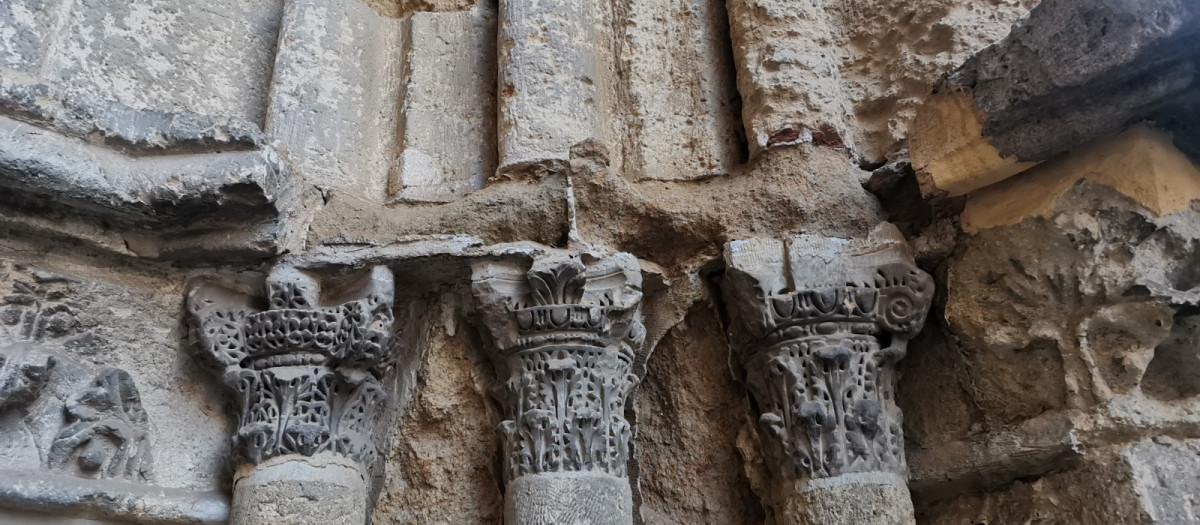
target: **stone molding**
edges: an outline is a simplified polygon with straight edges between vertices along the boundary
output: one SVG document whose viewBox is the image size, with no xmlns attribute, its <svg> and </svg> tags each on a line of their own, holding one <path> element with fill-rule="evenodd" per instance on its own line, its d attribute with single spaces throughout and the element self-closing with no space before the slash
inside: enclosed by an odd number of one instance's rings
<svg viewBox="0 0 1200 525">
<path fill-rule="evenodd" d="M 366 283 L 355 294 L 360 297 L 331 307 L 320 304 L 321 288 L 315 279 L 293 268 L 281 267 L 272 271 L 265 281 L 266 308 L 258 308 L 245 298 L 240 303 L 226 291 L 210 285 L 195 286 L 188 294 L 188 308 L 199 353 L 222 372 L 223 383 L 233 391 L 240 412 L 237 432 L 233 439 L 235 462 L 257 464 L 273 457 L 296 454 L 310 457 L 324 451 L 343 455 L 374 469 L 379 458 L 372 439 L 374 416 L 388 398 L 379 380 L 399 352 L 392 329 L 394 284 L 390 270 L 381 266 L 373 269 Z"/>
<path fill-rule="evenodd" d="M 758 408 L 757 420 L 767 467 L 780 479 L 827 478 L 853 472 L 906 472 L 901 413 L 895 402 L 896 363 L 905 355 L 907 343 L 923 326 L 935 289 L 931 276 L 916 267 L 901 234 L 889 223 L 874 229 L 864 242 L 804 235 L 784 241 L 757 239 L 731 242 L 725 249 L 727 271 L 721 284 L 730 319 L 730 337 L 746 371 L 748 388 Z"/>
<path fill-rule="evenodd" d="M 625 253 L 584 265 L 577 256 L 552 256 L 537 261 L 526 271 L 509 264 L 490 262 L 475 266 L 473 287 L 480 325 L 490 338 L 492 357 L 498 376 L 496 394 L 503 406 L 504 419 L 497 428 L 504 457 L 503 477 L 505 485 L 521 476 L 554 472 L 597 471 L 625 478 L 632 427 L 624 416 L 626 399 L 637 379 L 630 371 L 647 333 L 640 317 L 641 277 L 636 258 Z"/>
</svg>

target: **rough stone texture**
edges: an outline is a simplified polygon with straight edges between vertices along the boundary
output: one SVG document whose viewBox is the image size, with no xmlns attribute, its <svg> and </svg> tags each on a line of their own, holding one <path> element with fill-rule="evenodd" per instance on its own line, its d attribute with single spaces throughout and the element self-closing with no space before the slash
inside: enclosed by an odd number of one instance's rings
<svg viewBox="0 0 1200 525">
<path fill-rule="evenodd" d="M 298 525 L 359 525 L 366 523 L 368 514 L 368 483 L 364 472 L 356 463 L 340 457 L 317 456 L 301 462 L 292 457 L 280 457 L 238 475 L 233 488 L 233 506 L 229 520 L 230 525 L 255 525 L 265 523 L 286 523 Z"/>
<path fill-rule="evenodd" d="M 570 149 L 577 144 L 602 138 L 604 103 L 600 98 L 598 87 L 606 73 L 597 67 L 599 45 L 597 41 L 596 16 L 592 3 L 552 0 L 533 2 L 518 0 L 501 0 L 499 4 L 499 124 L 499 174 L 514 176 L 527 169 L 559 170 L 569 157 Z"/>
<path fill-rule="evenodd" d="M 386 175 L 396 153 L 396 126 L 394 119 L 400 87 L 399 65 L 401 25 L 399 21 L 382 17 L 358 0 L 298 0 L 285 3 L 264 130 L 272 139 L 281 142 L 280 153 L 290 167 L 314 185 L 324 190 L 338 190 L 378 201 L 383 198 L 386 186 Z"/>
<path fill-rule="evenodd" d="M 795 2 L 775 0 L 735 0 L 727 3 L 734 54 L 738 69 L 738 84 L 743 103 L 742 116 L 752 157 L 770 146 L 800 143 L 814 143 L 834 147 L 845 147 L 849 138 L 850 109 L 847 98 L 843 97 L 835 35 L 837 31 L 823 6 L 815 2 Z"/>
<path fill-rule="evenodd" d="M 601 473 L 562 472 L 558 473 L 520 477 L 506 486 L 505 523 L 539 525 L 633 525 L 633 502 L 627 479 Z"/>
<path fill-rule="evenodd" d="M 1170 131 L 1178 131 L 1177 145 L 1187 153 L 1195 154 L 1193 117 L 1199 53 L 1193 44 L 1200 33 L 1200 11 L 1193 3 L 1174 0 L 1080 2 L 1073 0 L 1046 0 L 1030 12 L 1029 18 L 1016 25 L 1008 37 L 973 56 L 936 86 L 935 95 L 917 113 L 912 135 L 914 164 L 929 179 L 924 192 L 959 195 L 1019 173 L 1030 162 L 1039 162 L 1117 132 L 1141 120 L 1152 119 Z M 936 123 L 944 119 L 958 124 L 945 128 Z"/>
<path fill-rule="evenodd" d="M 699 523 L 719 523 L 733 525 L 762 524 L 764 517 L 759 498 L 752 491 L 737 450 L 738 434 L 750 410 L 743 387 L 736 382 L 730 368 L 728 349 L 723 340 L 720 322 L 713 310 L 705 305 L 697 305 L 660 341 L 636 400 L 638 437 L 635 441 L 635 458 L 641 482 L 639 508 L 641 522 L 649 524 L 680 525 Z"/>
<path fill-rule="evenodd" d="M 1179 440 L 1168 438 L 1156 438 L 1135 443 L 1115 451 L 1099 451 L 1096 458 L 1076 469 L 1048 475 L 1035 481 L 1019 481 L 1006 489 L 982 495 L 971 495 L 933 505 L 921 513 L 921 522 L 939 525 L 955 523 L 1021 523 L 1039 519 L 1057 523 L 1098 524 L 1179 524 L 1195 522 L 1200 511 L 1194 498 L 1200 478 L 1196 473 L 1198 453 L 1196 440 Z"/>
<path fill-rule="evenodd" d="M 860 524 L 883 525 L 914 525 L 912 503 L 902 477 L 875 473 L 847 475 L 804 483 L 788 484 L 775 490 L 787 492 L 778 494 L 773 499 L 787 504 L 776 509 L 776 514 L 766 522 L 770 525 L 845 525 Z"/>
<path fill-rule="evenodd" d="M 1175 0 L 1078 2 L 1069 0 L 1045 0 L 1002 42 L 977 54 L 949 77 L 951 82 L 969 87 L 979 108 L 987 115 L 984 132 L 1004 155 L 1015 155 L 1023 160 L 1040 160 L 1113 132 L 1159 109 L 1196 82 L 1197 53 L 1194 43 L 1200 29 L 1200 9 L 1194 3 Z M 1087 103 L 1074 103 L 1082 97 Z"/>
<path fill-rule="evenodd" d="M 0 63 L 6 87 L 42 85 L 53 89 L 57 95 L 40 103 L 96 118 L 101 133 L 109 127 L 103 123 L 108 115 L 122 111 L 154 110 L 168 114 L 185 112 L 261 125 L 266 115 L 266 101 L 282 1 L 226 0 L 197 4 L 167 0 L 14 0 L 0 8 Z M 149 123 L 117 119 L 110 122 L 117 127 L 141 127 Z"/>
<path fill-rule="evenodd" d="M 13 0 L 0 3 L 0 118 L 9 124 L 0 144 L 0 522 L 39 524 L 228 524 L 235 473 L 226 468 L 240 407 L 228 406 L 219 379 L 204 371 L 185 342 L 184 293 L 192 279 L 248 287 L 282 263 L 346 291 L 373 266 L 387 267 L 395 277 L 395 329 L 409 351 L 377 379 L 390 398 L 379 406 L 373 440 L 386 462 L 383 478 L 325 486 L 361 503 L 320 507 L 341 519 L 413 524 L 495 524 L 504 521 L 503 458 L 495 429 L 505 419 L 494 365 L 474 324 L 471 268 L 482 263 L 523 267 L 551 253 L 630 254 L 639 260 L 646 350 L 629 367 L 642 380 L 621 416 L 631 426 L 627 483 L 611 493 L 618 512 L 584 517 L 650 524 L 754 524 L 787 519 L 759 501 L 772 486 L 737 358 L 724 331 L 731 305 L 715 290 L 726 242 L 749 238 L 860 238 L 883 219 L 897 224 L 938 289 L 925 331 L 911 340 L 894 401 L 903 412 L 910 488 L 919 523 L 1174 523 L 1195 521 L 1196 440 L 1200 439 L 1198 209 L 1176 182 L 1155 179 L 1171 206 L 1147 206 L 1088 181 L 1041 193 L 1053 206 L 989 228 L 962 229 L 965 198 L 921 197 L 919 127 L 907 124 L 936 78 L 992 43 L 937 92 L 980 110 L 965 121 L 934 118 L 935 138 L 979 141 L 1006 159 L 983 134 L 1005 132 L 1017 144 L 1070 148 L 1097 162 L 1077 128 L 1118 137 L 1132 112 L 1171 133 L 1178 151 L 1196 158 L 1199 115 L 1194 76 L 1195 7 L 1184 1 L 1045 0 L 1005 43 L 1000 41 L 1033 0 L 832 0 L 824 2 L 665 0 L 582 3 L 473 0 L 216 0 Z M 898 480 L 831 487 L 789 487 L 797 519 L 884 521 L 908 515 Z M 537 130 L 520 141 L 531 161 L 495 176 L 505 134 Z M 252 510 L 275 514 L 309 502 L 298 486 L 282 483 L 283 496 Z M 113 452 L 120 441 L 149 444 L 151 463 L 131 463 Z M 528 97 L 506 123 L 500 109 L 506 95 Z M 441 171 L 407 170 L 418 149 Z M 1136 161 L 1126 177 L 1134 186 L 1151 182 Z M 995 202 L 996 209 L 1018 209 L 1024 195 Z M 506 92 L 508 74 L 531 81 Z M 355 300 L 335 292 L 322 307 Z M 974 70 L 977 87 L 959 82 Z"/>
<path fill-rule="evenodd" d="M 742 159 L 744 136 L 737 112 L 739 107 L 724 3 L 705 0 L 657 0 L 629 3 L 620 66 L 627 71 L 626 95 L 637 118 L 631 127 L 627 155 L 628 170 L 643 178 L 668 180 L 693 179 L 729 174 Z"/>
<path fill-rule="evenodd" d="M 866 160 L 878 162 L 894 154 L 907 140 L 909 123 L 928 94 L 930 84 L 974 53 L 1007 35 L 1011 25 L 1040 2 L 1036 0 L 991 0 L 984 2 L 949 0 L 909 2 L 870 0 L 843 0 L 835 18 L 840 21 L 847 43 L 841 52 L 844 58 L 841 70 L 847 96 L 851 101 L 857 135 L 852 141 Z"/>
<path fill-rule="evenodd" d="M 1055 201 L 1073 185 L 1084 179 L 1111 187 L 1128 196 L 1159 217 L 1187 209 L 1192 201 L 1200 196 L 1200 170 L 1185 154 L 1174 147 L 1169 134 L 1144 124 L 1138 124 L 1117 135 L 1083 146 L 1068 154 L 1036 166 L 1017 176 L 974 192 L 966 200 L 962 214 L 963 231 L 973 234 L 984 228 L 1015 223 L 1030 215 L 1047 215 L 1052 209 Z"/>
<path fill-rule="evenodd" d="M 432 305 L 436 310 L 445 311 L 429 341 L 420 376 L 420 384 L 408 414 L 394 436 L 387 458 L 387 484 L 383 489 L 375 509 L 372 523 L 379 525 L 417 523 L 443 524 L 464 523 L 497 525 L 501 522 L 503 501 L 499 480 L 493 472 L 496 455 L 495 429 L 500 417 L 486 404 L 487 390 L 481 356 L 472 356 L 458 333 L 458 324 L 448 303 Z"/>
<path fill-rule="evenodd" d="M 1073 188 L 1057 202 L 1050 218 L 1030 218 L 1016 225 L 985 230 L 971 239 L 964 254 L 949 267 L 948 284 L 961 292 L 950 295 L 945 315 L 970 364 L 975 397 L 990 424 L 1012 423 L 1056 408 L 1082 408 L 1137 396 L 1148 365 L 1171 331 L 1173 317 L 1185 313 L 1176 309 L 1196 303 L 1195 283 L 1188 278 L 1196 234 L 1194 210 L 1186 210 L 1160 219 L 1111 189 L 1085 182 Z"/>
</svg>

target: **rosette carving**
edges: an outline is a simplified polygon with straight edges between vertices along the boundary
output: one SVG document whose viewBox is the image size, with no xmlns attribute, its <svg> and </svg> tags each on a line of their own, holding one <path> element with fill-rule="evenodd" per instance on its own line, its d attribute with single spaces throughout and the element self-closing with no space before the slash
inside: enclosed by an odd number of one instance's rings
<svg viewBox="0 0 1200 525">
<path fill-rule="evenodd" d="M 392 329 L 394 284 L 390 270 L 376 266 L 365 285 L 356 292 L 358 298 L 333 306 L 320 305 L 321 288 L 316 280 L 294 269 L 278 268 L 265 280 L 265 310 L 253 306 L 254 298 L 244 297 L 239 301 L 231 291 L 210 285 L 195 286 L 188 297 L 194 339 L 202 356 L 221 371 L 224 383 L 233 391 L 239 414 L 239 426 L 233 442 L 237 462 L 258 463 L 278 455 L 295 454 L 311 456 L 325 451 L 344 455 L 372 467 L 379 460 L 371 437 L 375 412 L 388 397 L 378 381 L 399 352 Z"/>
<path fill-rule="evenodd" d="M 726 249 L 727 270 L 721 285 L 730 315 L 731 335 L 746 371 L 748 388 L 758 410 L 758 424 L 768 466 L 781 479 L 831 477 L 850 472 L 876 471 L 905 472 L 901 413 L 895 402 L 896 363 L 905 355 L 908 341 L 921 330 L 935 290 L 932 278 L 916 267 L 901 235 L 890 224 L 877 228 L 866 241 L 857 241 L 801 236 L 786 243 L 768 240 L 732 242 Z"/>
</svg>

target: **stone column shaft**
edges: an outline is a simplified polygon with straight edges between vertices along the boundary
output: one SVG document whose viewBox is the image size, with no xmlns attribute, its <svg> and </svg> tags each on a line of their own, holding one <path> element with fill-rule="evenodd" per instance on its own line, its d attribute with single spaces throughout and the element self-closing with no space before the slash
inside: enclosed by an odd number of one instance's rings
<svg viewBox="0 0 1200 525">
<path fill-rule="evenodd" d="M 769 147 L 801 143 L 813 143 L 834 147 L 847 147 L 850 114 L 839 72 L 839 46 L 835 39 L 836 29 L 820 2 L 804 0 L 728 0 L 726 4 L 729 14 L 738 89 L 743 101 L 743 120 L 751 155 L 755 156 Z"/>
<path fill-rule="evenodd" d="M 601 134 L 597 111 L 597 38 L 592 3 L 573 0 L 499 0 L 499 172 L 506 173 L 537 165 L 553 169 L 567 164 L 570 147 L 589 139 L 599 139 Z"/>
<path fill-rule="evenodd" d="M 746 372 L 748 390 L 756 403 L 758 430 L 772 484 L 763 495 L 778 524 L 830 525 L 915 523 L 907 487 L 901 413 L 895 402 L 896 364 L 905 354 L 907 341 L 919 332 L 932 299 L 933 283 L 929 275 L 916 268 L 902 236 L 893 226 L 884 224 L 862 242 L 805 235 L 782 241 L 763 239 L 731 242 L 726 248 L 727 273 L 721 285 L 730 316 L 730 333 Z"/>
<path fill-rule="evenodd" d="M 636 259 L 625 254 L 597 262 L 587 269 L 577 259 L 556 256 L 536 262 L 527 273 L 514 266 L 487 262 L 475 268 L 473 284 L 482 331 L 491 338 L 498 379 L 497 396 L 503 405 L 504 419 L 497 428 L 504 462 L 505 523 L 520 525 L 565 524 L 632 525 L 633 502 L 626 467 L 632 428 L 624 416 L 626 400 L 636 379 L 630 371 L 646 336 L 640 313 L 640 275 Z"/>
<path fill-rule="evenodd" d="M 266 309 L 258 307 L 259 298 L 242 296 L 230 290 L 208 285 L 193 287 L 187 300 L 201 356 L 221 370 L 224 383 L 233 391 L 234 404 L 240 411 L 237 433 L 231 440 L 235 474 L 230 524 L 288 523 L 294 525 L 364 525 L 372 505 L 371 481 L 381 473 L 382 463 L 373 442 L 373 418 L 387 397 L 378 380 L 397 352 L 392 327 L 393 280 L 389 270 L 378 266 L 357 294 L 361 297 L 335 306 L 320 305 L 320 287 L 314 279 L 294 269 L 276 268 L 265 282 Z"/>
</svg>

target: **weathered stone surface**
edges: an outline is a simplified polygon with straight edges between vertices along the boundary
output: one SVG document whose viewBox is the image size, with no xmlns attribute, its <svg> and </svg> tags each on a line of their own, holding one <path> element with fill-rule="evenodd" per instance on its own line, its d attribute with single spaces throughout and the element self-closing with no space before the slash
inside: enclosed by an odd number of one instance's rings
<svg viewBox="0 0 1200 525">
<path fill-rule="evenodd" d="M 279 457 L 237 475 L 233 487 L 233 505 L 229 519 L 229 525 L 255 525 L 265 523 L 286 523 L 298 525 L 360 525 L 367 522 L 370 501 L 367 476 L 358 464 L 343 457 L 330 454 L 324 454 L 303 461 L 290 457 Z"/>
<path fill-rule="evenodd" d="M 168 524 L 218 525 L 227 523 L 229 516 L 228 499 L 223 493 L 166 488 L 110 481 L 89 480 L 67 475 L 51 475 L 22 472 L 5 472 L 0 479 L 0 520 L 10 523 L 55 525 L 64 523 L 140 524 L 154 525 Z"/>
<path fill-rule="evenodd" d="M 786 503 L 776 509 L 776 515 L 768 520 L 768 524 L 815 525 L 853 525 L 860 524 L 883 525 L 910 525 L 914 524 L 913 507 L 903 477 L 880 473 L 848 474 L 847 475 L 804 483 L 786 484 L 776 488 L 777 494 L 772 500 Z"/>
<path fill-rule="evenodd" d="M 742 114 L 751 155 L 756 155 L 767 147 L 800 143 L 812 143 L 839 148 L 848 146 L 850 110 L 848 102 L 841 94 L 842 87 L 834 37 L 837 29 L 823 7 L 818 3 L 771 0 L 735 0 L 727 3 L 735 61 L 738 71 L 738 85 L 743 104 Z"/>
<path fill-rule="evenodd" d="M 281 143 L 280 156 L 301 176 L 324 190 L 338 190 L 362 197 L 382 199 L 389 167 L 395 157 L 397 127 L 394 121 L 400 87 L 401 22 L 381 16 L 359 0 L 302 0 L 285 2 L 264 130 L 271 139 Z"/>
<path fill-rule="evenodd" d="M 0 399 L 0 522 L 55 524 L 289 522 L 406 524 L 591 523 L 656 524 L 913 523 L 913 505 L 924 523 L 1165 523 L 1189 521 L 1200 421 L 1199 220 L 1186 177 L 1160 177 L 1167 136 L 1129 129 L 1132 113 L 1173 135 L 1172 166 L 1184 172 L 1197 148 L 1194 54 L 1177 40 L 1195 34 L 1194 7 L 1182 2 L 1046 0 L 1006 43 L 997 43 L 1034 0 L 621 1 L 596 3 L 448 0 L 218 0 L 203 5 L 172 0 L 14 0 L 0 4 L 0 117 L 12 123 L 0 138 L 0 265 Z M 229 378 L 208 375 L 188 342 L 185 288 L 212 281 L 255 298 L 243 305 L 278 352 L 224 355 Z M 798 322 L 786 345 L 747 350 L 747 334 L 790 307 L 863 308 L 877 286 L 912 290 L 913 307 L 931 303 L 926 329 L 846 322 L 835 313 Z M 1003 134 L 1019 146 L 1072 147 L 1065 165 L 1110 176 L 992 194 L 1006 219 L 985 225 L 973 215 L 982 193 L 968 171 L 1017 172 L 1028 160 L 994 139 Z M 774 252 L 821 252 L 820 257 L 775 264 L 766 300 L 747 310 L 720 289 L 732 272 L 721 248 L 739 239 L 786 239 Z M 847 278 L 837 239 L 865 239 L 882 219 L 896 223 L 912 248 L 897 287 L 890 270 Z M 333 333 L 359 342 L 395 330 L 407 349 L 392 367 L 311 351 Z M 963 169 L 966 198 L 921 195 L 929 166 Z M 362 285 L 375 267 L 394 276 L 375 288 L 392 306 L 362 315 Z M 938 88 L 923 126 L 909 123 L 935 78 L 995 42 Z M 1131 151 L 1123 160 L 1083 148 L 1082 129 Z M 227 405 L 221 380 L 246 379 L 248 407 Z M 481 302 L 472 278 L 481 267 L 495 268 L 492 298 Z M 856 351 L 867 358 L 851 382 L 836 364 Z M 858 250 L 856 259 L 887 258 L 902 241 L 895 234 L 890 248 Z M 275 268 L 275 300 L 251 292 Z M 799 378 L 807 387 L 779 394 L 769 389 Z"/>
<path fill-rule="evenodd" d="M 737 446 L 738 434 L 749 412 L 744 386 L 735 381 L 729 365 L 729 353 L 719 319 L 711 307 L 701 304 L 690 309 L 683 321 L 666 334 L 658 345 L 636 399 L 638 436 L 634 441 L 634 457 L 639 479 L 638 508 L 642 522 L 667 525 L 684 525 L 696 523 L 719 523 L 733 525 L 759 525 L 765 520 L 758 496 L 752 490 Z"/>
<path fill-rule="evenodd" d="M 935 501 L 959 494 L 1003 488 L 1017 480 L 1033 478 L 1072 466 L 1085 456 L 1079 434 L 1069 415 L 1064 413 L 1047 412 L 1010 428 L 985 434 L 978 434 L 959 441 L 932 443 L 920 449 L 908 448 L 908 461 L 910 468 L 910 486 L 916 500 Z"/>
<path fill-rule="evenodd" d="M 1186 277 L 1196 234 L 1193 209 L 1160 218 L 1107 187 L 1085 182 L 1075 186 L 1058 200 L 1049 218 L 1033 217 L 1015 225 L 984 230 L 969 240 L 965 253 L 951 263 L 947 283 L 957 292 L 950 294 L 945 315 L 969 361 L 975 398 L 992 424 L 1009 424 L 1051 409 L 1106 404 L 1131 396 L 1149 402 L 1139 392 L 1146 369 L 1170 334 L 1174 316 L 1187 314 L 1178 308 L 1197 303 L 1195 283 Z M 1132 409 L 1144 413 L 1149 407 Z"/>
<path fill-rule="evenodd" d="M 506 486 L 505 523 L 540 525 L 574 524 L 609 525 L 633 525 L 633 503 L 628 480 L 622 477 L 600 474 L 589 474 L 562 472 L 552 474 L 520 477 Z"/>
<path fill-rule="evenodd" d="M 204 492 L 220 491 L 219 475 L 230 430 L 213 388 L 194 373 L 194 366 L 181 356 L 183 330 L 177 322 L 162 319 L 179 319 L 184 275 L 166 270 L 136 266 L 115 271 L 96 272 L 87 258 L 32 252 L 25 240 L 0 239 L 0 285 L 7 289 L 0 301 L 0 351 L 10 355 L 15 346 L 19 362 L 54 361 L 40 394 L 23 407 L 0 414 L 0 480 L 21 473 L 49 475 L 51 457 L 66 458 L 71 471 L 89 477 L 103 477 L 114 483 L 139 482 L 146 493 L 169 489 Z M 80 456 L 96 448 L 110 457 L 94 456 L 102 466 L 119 467 L 115 476 L 77 470 Z M 115 390 L 107 390 L 104 369 L 121 369 L 131 382 L 118 378 Z M 144 459 L 153 458 L 153 464 L 114 460 L 122 453 L 129 457 L 141 450 Z M 57 456 L 54 444 L 58 438 L 70 438 L 61 444 L 79 443 L 80 447 L 67 447 L 69 455 Z M 62 508 L 85 505 L 70 489 Z M 108 395 L 115 393 L 125 406 L 117 410 Z M 89 485 L 85 492 L 108 490 L 102 485 Z M 21 497 L 40 497 L 36 491 Z M 70 482 L 49 482 L 51 487 Z"/>
<path fill-rule="evenodd" d="M 454 307 L 446 303 L 429 305 L 437 314 L 427 344 L 419 347 L 427 349 L 419 373 L 419 385 L 409 410 L 393 437 L 387 458 L 387 482 L 375 507 L 372 523 L 379 525 L 418 523 L 460 523 L 499 524 L 502 518 L 503 495 L 493 467 L 497 456 L 495 429 L 500 417 L 488 403 L 488 385 L 486 357 L 474 354 L 463 340 L 467 326 L 452 315 L 444 314 Z M 470 495 L 463 497 L 448 497 L 448 495 Z"/>
<path fill-rule="evenodd" d="M 403 64 L 402 108 L 398 117 L 400 153 L 390 172 L 389 192 L 393 198 L 407 202 L 445 202 L 452 201 L 484 186 L 484 182 L 494 174 L 496 163 L 496 60 L 494 43 L 496 39 L 496 13 L 488 3 L 481 3 L 468 10 L 449 13 L 413 13 L 402 28 Z"/>
<path fill-rule="evenodd" d="M 561 170 L 565 165 L 572 147 L 585 141 L 602 139 L 605 102 L 600 99 L 598 87 L 608 73 L 597 68 L 599 45 L 597 41 L 596 8 L 592 3 L 554 0 L 532 2 L 520 0 L 499 1 L 499 93 L 499 174 L 515 177 L 526 170 Z"/>
<path fill-rule="evenodd" d="M 633 427 L 625 417 L 626 401 L 639 378 L 632 372 L 647 336 L 640 309 L 643 282 L 637 260 L 626 252 L 598 258 L 590 254 L 554 253 L 535 259 L 527 270 L 520 266 L 487 262 L 474 265 L 471 288 L 476 300 L 477 326 L 496 368 L 496 393 L 504 418 L 496 428 L 500 444 L 506 521 L 521 524 L 582 523 L 633 524 L 632 495 L 627 476 Z"/>
<path fill-rule="evenodd" d="M 1037 166 L 1017 176 L 972 193 L 967 199 L 962 214 L 962 228 L 970 234 L 992 226 L 1013 224 L 1028 216 L 1050 214 L 1056 201 L 1072 186 L 1084 179 L 1108 186 L 1130 197 L 1159 217 L 1188 209 L 1192 201 L 1200 197 L 1200 169 L 1172 144 L 1170 135 L 1145 124 L 1139 124 L 1115 136 L 1082 146 L 1069 154 Z"/>
<path fill-rule="evenodd" d="M 663 180 L 687 180 L 731 173 L 744 155 L 742 125 L 737 116 L 737 88 L 729 37 L 729 23 L 722 3 L 699 0 L 657 0 L 629 3 L 625 33 L 626 48 L 621 56 L 621 67 L 628 71 L 626 88 L 636 120 L 631 123 L 634 145 L 626 161 L 629 170 L 640 178 Z"/>
<path fill-rule="evenodd" d="M 266 115 L 267 98 L 282 1 L 220 0 L 203 4 L 161 0 L 116 1 L 112 0 L 13 0 L 0 8 L 0 62 L 4 87 L 0 91 L 0 112 L 13 109 L 13 89 L 21 87 L 51 91 L 51 96 L 28 101 L 57 117 L 83 120 L 119 140 L 135 129 L 134 136 L 152 129 L 166 135 L 150 141 L 170 140 L 171 115 L 193 114 L 253 125 L 261 123 Z"/>
<path fill-rule="evenodd" d="M 909 137 L 917 134 L 910 124 L 929 93 L 929 86 L 942 75 L 958 66 L 974 53 L 999 40 L 1009 33 L 1012 24 L 1038 4 L 1038 0 L 997 0 L 984 2 L 953 0 L 910 2 L 891 0 L 844 0 L 823 4 L 837 9 L 832 18 L 840 23 L 846 41 L 839 50 L 842 57 L 841 75 L 843 79 L 845 96 L 851 101 L 854 118 L 850 122 L 858 138 L 852 140 L 862 158 L 872 163 L 893 160 L 893 155 L 906 144 L 913 147 Z"/>
<path fill-rule="evenodd" d="M 898 361 L 904 357 L 908 341 L 922 329 L 933 295 L 933 279 L 916 267 L 902 235 L 893 225 L 883 222 L 865 238 L 855 239 L 802 235 L 782 240 L 756 238 L 732 241 L 724 249 L 725 272 L 719 284 L 726 309 L 729 339 L 745 371 L 762 457 L 770 479 L 757 482 L 771 523 L 915 523 L 907 488 L 902 417 L 894 397 Z"/>
<path fill-rule="evenodd" d="M 924 523 L 946 524 L 970 521 L 976 523 L 1021 523 L 1033 519 L 1050 519 L 1061 523 L 1096 524 L 1181 524 L 1195 521 L 1198 508 L 1190 495 L 1195 494 L 1200 477 L 1196 475 L 1197 441 L 1160 438 L 1137 442 L 1113 452 L 1104 452 L 1080 467 L 1060 473 L 1050 474 L 1032 482 L 1019 481 L 1007 489 L 983 495 L 970 495 L 929 506 L 920 513 Z"/>
<path fill-rule="evenodd" d="M 959 195 L 1009 177 L 1038 162 L 1119 131 L 1140 120 L 1158 119 L 1169 129 L 1181 129 L 1181 140 L 1189 137 L 1189 119 L 1177 117 L 1193 110 L 1190 93 L 1196 89 L 1199 54 L 1193 43 L 1200 34 L 1200 12 L 1193 3 L 1174 0 L 1088 2 L 1075 0 L 1047 0 L 1038 5 L 1004 40 L 974 55 L 935 88 L 935 95 L 916 115 L 910 143 L 915 167 L 925 176 L 924 193 Z M 1193 151 L 1186 139 L 1180 146 Z"/>
</svg>

